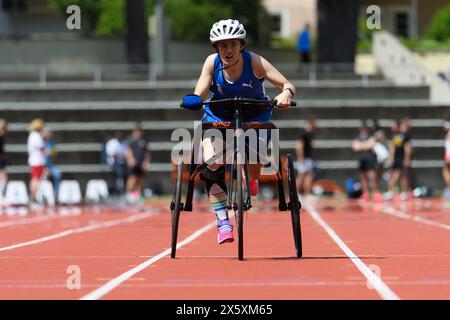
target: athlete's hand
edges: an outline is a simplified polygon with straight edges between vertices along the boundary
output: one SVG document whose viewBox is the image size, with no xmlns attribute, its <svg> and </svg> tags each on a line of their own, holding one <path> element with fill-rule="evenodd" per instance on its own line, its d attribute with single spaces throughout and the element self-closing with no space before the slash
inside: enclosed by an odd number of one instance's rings
<svg viewBox="0 0 450 320">
<path fill-rule="evenodd" d="M 183 97 L 183 100 L 180 106 L 189 110 L 193 110 L 194 111 L 199 110 L 201 109 L 203 105 L 203 101 L 201 97 L 195 94 L 188 94 Z"/>
<path fill-rule="evenodd" d="M 292 95 L 289 90 L 284 90 L 283 92 L 278 95 L 275 99 L 277 100 L 277 106 L 281 108 L 286 108 L 290 106 L 292 99 Z"/>
</svg>

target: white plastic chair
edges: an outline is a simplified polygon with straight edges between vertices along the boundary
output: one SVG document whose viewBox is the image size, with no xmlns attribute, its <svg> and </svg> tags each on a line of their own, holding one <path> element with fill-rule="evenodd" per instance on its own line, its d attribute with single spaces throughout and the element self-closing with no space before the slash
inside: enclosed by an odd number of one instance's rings
<svg viewBox="0 0 450 320">
<path fill-rule="evenodd" d="M 7 205 L 28 205 L 29 203 L 29 198 L 26 185 L 25 183 L 26 182 L 13 180 L 8 182 L 7 185 L 4 199 Z"/>
<path fill-rule="evenodd" d="M 47 205 L 54 206 L 55 204 L 55 195 L 53 186 L 51 182 L 47 180 L 41 180 L 39 184 L 38 189 L 36 195 L 36 199 L 39 203 L 43 204 L 46 203 Z"/>
<path fill-rule="evenodd" d="M 58 202 L 61 204 L 68 204 L 70 205 L 77 204 L 81 203 L 82 199 L 79 182 L 76 180 L 63 180 L 60 185 L 60 187 L 58 195 Z"/>
<path fill-rule="evenodd" d="M 85 194 L 85 201 L 87 202 L 91 202 L 98 203 L 102 201 L 106 200 L 109 195 L 106 181 L 102 179 L 93 179 L 88 181 Z"/>
</svg>

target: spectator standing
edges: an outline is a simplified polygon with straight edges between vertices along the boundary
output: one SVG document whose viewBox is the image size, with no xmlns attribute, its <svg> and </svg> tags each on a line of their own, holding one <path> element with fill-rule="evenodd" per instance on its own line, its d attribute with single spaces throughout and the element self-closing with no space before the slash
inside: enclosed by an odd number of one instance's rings
<svg viewBox="0 0 450 320">
<path fill-rule="evenodd" d="M 411 163 L 412 151 L 411 139 L 409 134 L 410 126 L 410 121 L 407 119 L 403 119 L 402 121 L 394 120 L 391 126 L 393 134 L 389 149 L 390 153 L 389 160 L 391 171 L 390 177 L 388 183 L 388 191 L 384 197 L 388 200 L 392 199 L 399 200 L 397 199 L 406 200 L 412 196 L 410 192 L 409 177 L 409 172 Z M 399 179 L 401 182 L 401 195 L 395 195 L 395 187 Z"/>
<path fill-rule="evenodd" d="M 42 132 L 45 124 L 43 120 L 38 118 L 33 120 L 30 124 L 28 128 L 29 134 L 27 142 L 28 156 L 28 164 L 31 170 L 31 178 L 29 187 L 31 195 L 31 202 L 33 203 L 36 199 L 36 195 L 39 185 L 40 180 L 43 175 L 45 167 L 46 162 L 45 151 L 45 142 L 42 136 Z"/>
<path fill-rule="evenodd" d="M 0 199 L 1 199 L 5 189 L 8 178 L 6 171 L 6 167 L 7 161 L 6 155 L 4 147 L 4 138 L 7 132 L 7 123 L 4 119 L 0 119 Z"/>
<path fill-rule="evenodd" d="M 150 154 L 147 149 L 147 141 L 144 137 L 144 133 L 139 123 L 132 132 L 132 136 L 127 148 L 126 155 L 127 164 L 130 169 L 130 175 L 128 178 L 126 187 L 127 189 L 127 201 L 131 204 L 143 201 L 142 194 L 145 172 L 149 170 L 150 162 Z"/>
<path fill-rule="evenodd" d="M 385 131 L 378 125 L 377 121 L 373 121 L 372 131 L 376 142 L 373 149 L 376 155 L 377 162 L 376 166 L 376 170 L 377 180 L 378 181 L 383 177 L 383 173 L 385 165 L 387 165 L 387 161 L 389 157 L 389 151 L 387 146 L 386 137 Z"/>
<path fill-rule="evenodd" d="M 56 198 L 58 198 L 59 191 L 59 187 L 62 179 L 62 175 L 61 171 L 55 163 L 55 159 L 57 154 L 56 142 L 53 138 L 52 132 L 47 129 L 44 130 L 42 135 L 45 142 L 45 151 L 46 161 L 45 165 L 49 176 L 53 180 L 55 191 Z"/>
<path fill-rule="evenodd" d="M 125 188 L 126 182 L 128 175 L 128 169 L 125 157 L 125 154 L 127 147 L 126 141 L 123 140 L 121 132 L 116 132 L 113 138 L 106 142 L 106 149 L 107 161 L 110 166 L 112 166 L 115 177 L 114 186 L 114 190 L 120 195 L 125 194 Z"/>
<path fill-rule="evenodd" d="M 361 198 L 363 200 L 370 200 L 369 185 L 372 192 L 373 201 L 381 201 L 383 197 L 378 190 L 376 168 L 377 164 L 377 160 L 374 148 L 376 141 L 370 129 L 365 121 L 362 121 L 359 131 L 359 136 L 352 142 L 352 150 L 357 153 L 358 157 L 361 186 L 362 193 Z"/>
<path fill-rule="evenodd" d="M 305 127 L 301 132 L 296 142 L 297 168 L 298 173 L 297 180 L 297 189 L 299 192 L 303 192 L 306 197 L 311 194 L 313 179 L 314 170 L 313 147 L 313 137 L 315 129 L 315 119 L 311 117 L 305 123 Z"/>
<path fill-rule="evenodd" d="M 444 162 L 445 162 L 443 170 L 443 177 L 446 184 L 446 189 L 445 189 L 443 194 L 444 198 L 449 199 L 450 199 L 450 119 L 445 120 L 444 128 L 446 133 L 445 144 L 445 151 Z"/>
<path fill-rule="evenodd" d="M 311 34 L 309 24 L 307 23 L 304 27 L 302 31 L 299 35 L 297 41 L 297 49 L 299 61 L 299 70 L 301 70 L 303 65 L 304 66 L 311 62 L 311 51 L 312 47 L 311 42 Z"/>
<path fill-rule="evenodd" d="M 299 54 L 300 69 L 303 65 L 310 63 L 311 61 L 311 51 L 312 47 L 311 44 L 311 40 L 310 27 L 307 23 L 302 31 L 299 35 L 297 42 L 297 51 Z"/>
</svg>

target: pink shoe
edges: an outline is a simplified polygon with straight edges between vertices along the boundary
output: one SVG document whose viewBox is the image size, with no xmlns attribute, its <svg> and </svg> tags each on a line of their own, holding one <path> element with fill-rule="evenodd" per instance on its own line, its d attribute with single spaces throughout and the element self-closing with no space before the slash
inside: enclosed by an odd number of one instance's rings
<svg viewBox="0 0 450 320">
<path fill-rule="evenodd" d="M 370 197 L 369 193 L 363 193 L 360 198 L 361 200 L 368 201 Z"/>
<path fill-rule="evenodd" d="M 373 200 L 376 202 L 380 202 L 384 200 L 383 197 L 383 195 L 379 192 L 375 192 L 373 196 Z"/>
<path fill-rule="evenodd" d="M 233 232 L 233 226 L 230 221 L 230 220 L 226 219 L 228 220 L 218 220 L 218 243 L 221 244 L 226 243 L 230 243 L 234 241 Z"/>
</svg>

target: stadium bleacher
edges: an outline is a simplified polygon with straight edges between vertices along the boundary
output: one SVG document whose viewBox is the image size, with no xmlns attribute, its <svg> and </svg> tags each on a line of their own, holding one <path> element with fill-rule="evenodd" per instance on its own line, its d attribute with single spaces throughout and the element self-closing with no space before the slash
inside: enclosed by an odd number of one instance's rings
<svg viewBox="0 0 450 320">
<path fill-rule="evenodd" d="M 99 86 L 89 82 L 49 82 L 43 87 L 37 83 L 1 83 L 0 88 L 0 109 L 4 118 L 8 120 L 10 133 L 7 137 L 6 149 L 9 155 L 8 171 L 11 179 L 28 180 L 27 155 L 26 151 L 27 125 L 35 117 L 42 117 L 54 134 L 59 150 L 57 162 L 64 174 L 64 179 L 77 179 L 84 191 L 87 180 L 99 178 L 107 179 L 111 174 L 110 169 L 100 164 L 100 153 L 105 134 L 121 131 L 128 135 L 136 121 L 140 121 L 150 142 L 149 147 L 152 152 L 151 172 L 146 175 L 146 185 L 160 193 L 171 193 L 170 172 L 172 168 L 170 161 L 170 153 L 174 143 L 169 141 L 172 131 L 180 127 L 193 129 L 193 120 L 198 120 L 202 114 L 179 110 L 179 102 L 184 94 L 192 92 L 195 80 L 180 80 L 102 82 Z M 413 168 L 416 182 L 434 188 L 442 188 L 440 173 L 442 165 L 442 125 L 449 107 L 429 104 L 429 88 L 425 86 L 396 86 L 378 75 L 361 80 L 359 76 L 341 72 L 323 74 L 328 80 L 322 80 L 320 75 L 314 82 L 292 72 L 291 80 L 297 87 L 299 108 L 274 112 L 273 119 L 280 131 L 282 153 L 294 152 L 295 139 L 306 118 L 312 114 L 318 119 L 315 144 L 317 157 L 325 178 L 335 180 L 342 185 L 347 176 L 356 176 L 356 159 L 351 150 L 351 141 L 355 137 L 361 119 L 377 119 L 382 127 L 387 129 L 392 118 L 411 117 L 414 154 Z M 274 97 L 276 92 L 273 87 L 268 87 L 268 94 Z"/>
</svg>

